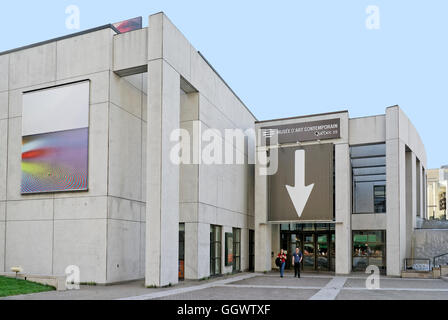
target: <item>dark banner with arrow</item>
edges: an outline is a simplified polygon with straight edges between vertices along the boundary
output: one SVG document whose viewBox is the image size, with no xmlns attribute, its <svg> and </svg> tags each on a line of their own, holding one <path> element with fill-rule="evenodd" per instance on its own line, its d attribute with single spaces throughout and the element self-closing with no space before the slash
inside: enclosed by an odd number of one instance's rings
<svg viewBox="0 0 448 320">
<path fill-rule="evenodd" d="M 334 168 L 333 161 L 333 155 L 334 145 L 330 143 L 324 144 L 311 145 L 300 147 L 290 147 L 278 149 L 279 164 L 277 173 L 269 177 L 269 222 L 316 221 L 332 221 L 334 216 L 333 199 Z"/>
</svg>

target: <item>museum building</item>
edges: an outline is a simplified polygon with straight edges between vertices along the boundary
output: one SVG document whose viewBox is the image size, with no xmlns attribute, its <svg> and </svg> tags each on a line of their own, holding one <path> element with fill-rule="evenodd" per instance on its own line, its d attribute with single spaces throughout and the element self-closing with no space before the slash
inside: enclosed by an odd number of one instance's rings
<svg viewBox="0 0 448 320">
<path fill-rule="evenodd" d="M 368 266 L 377 266 L 382 273 L 393 276 L 399 276 L 404 266 L 404 259 L 413 257 L 412 235 L 418 221 L 426 218 L 426 154 L 424 146 L 414 126 L 398 106 L 388 107 L 384 115 L 356 118 L 350 118 L 346 111 L 256 122 L 257 142 L 257 153 L 265 156 L 278 166 L 275 174 L 266 175 L 263 166 L 257 162 L 255 170 L 255 269 L 261 271 L 271 268 L 277 252 L 282 248 L 290 254 L 299 246 L 304 254 L 303 269 L 313 271 L 333 271 L 337 274 L 345 274 L 355 271 L 365 271 Z"/>
<path fill-rule="evenodd" d="M 70 265 L 79 267 L 81 282 L 108 284 L 144 278 L 147 286 L 165 286 L 183 279 L 196 279 L 242 271 L 268 271 L 274 268 L 274 257 L 281 247 L 290 252 L 299 246 L 305 254 L 303 270 L 326 270 L 344 274 L 374 265 L 391 275 L 398 275 L 411 250 L 410 237 L 418 219 L 426 217 L 426 152 L 417 131 L 398 106 L 386 108 L 386 115 L 350 119 L 347 111 L 259 122 L 250 111 L 202 55 L 188 41 L 162 12 L 150 16 L 148 26 L 122 32 L 112 24 L 0 53 L 0 272 L 8 272 L 12 266 L 21 266 L 27 274 L 62 275 Z M 231 164 L 197 162 L 176 164 L 172 161 L 173 135 L 180 128 L 191 134 L 191 157 L 202 158 L 201 136 L 207 130 L 255 130 L 256 134 L 247 136 L 243 145 L 235 144 L 225 136 L 221 142 L 244 162 Z M 270 159 L 265 167 L 254 158 Z"/>
</svg>

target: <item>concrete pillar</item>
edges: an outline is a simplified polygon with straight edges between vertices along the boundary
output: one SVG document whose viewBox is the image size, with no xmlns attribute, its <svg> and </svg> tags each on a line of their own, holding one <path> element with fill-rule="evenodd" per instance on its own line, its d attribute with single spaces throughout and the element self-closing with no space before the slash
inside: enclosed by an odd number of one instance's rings
<svg viewBox="0 0 448 320">
<path fill-rule="evenodd" d="M 399 276 L 401 273 L 403 262 L 406 252 L 406 197 L 406 172 L 405 145 L 401 140 L 397 139 L 386 140 L 386 173 L 387 177 L 386 188 L 386 210 L 387 220 L 386 243 L 386 253 L 387 275 L 394 276 Z"/>
<path fill-rule="evenodd" d="M 336 257 L 335 272 L 338 274 L 347 274 L 351 272 L 352 266 L 352 241 L 351 218 L 351 191 L 352 183 L 349 144 L 337 144 L 335 147 L 335 208 L 336 221 L 335 232 Z"/>
<path fill-rule="evenodd" d="M 179 166 L 172 163 L 170 156 L 171 147 L 170 136 L 173 131 L 179 128 L 180 116 L 180 75 L 163 59 L 163 14 L 158 14 L 149 17 L 148 48 L 148 118 L 147 141 L 147 191 L 146 222 L 146 255 L 145 282 L 147 286 L 164 286 L 178 283 L 178 258 L 179 202 Z"/>
<path fill-rule="evenodd" d="M 405 222 L 401 222 L 406 226 L 405 230 L 406 240 L 405 258 L 410 258 L 412 251 L 411 245 L 412 239 L 412 234 L 414 229 L 416 225 L 417 209 L 417 194 L 418 182 L 416 169 L 417 167 L 416 155 L 412 152 L 406 152 L 405 156 L 406 158 L 406 209 Z"/>
<path fill-rule="evenodd" d="M 419 188 L 419 192 L 418 192 L 420 200 L 418 204 L 417 210 L 418 214 L 419 217 L 424 219 L 427 218 L 426 214 L 426 210 L 427 206 L 425 194 L 426 194 L 426 187 L 427 189 L 422 162 L 420 161 L 417 167 L 417 173 L 418 179 L 421 183 L 416 187 Z"/>
<path fill-rule="evenodd" d="M 198 223 L 185 223 L 185 279 L 201 279 L 210 276 L 210 224 Z"/>
<path fill-rule="evenodd" d="M 148 108 L 147 182 L 146 231 L 146 284 L 150 286 L 161 286 L 178 283 L 178 239 L 179 217 L 179 166 L 172 163 L 170 159 L 171 144 L 170 139 L 171 132 L 179 127 L 180 85 L 180 78 L 178 73 L 162 59 L 148 62 Z"/>
<path fill-rule="evenodd" d="M 270 258 L 271 268 L 276 267 L 275 264 L 275 259 L 278 253 L 280 252 L 281 248 L 281 225 L 279 224 L 274 224 L 272 225 L 271 226 L 271 247 Z M 289 250 L 289 248 L 288 248 L 284 248 L 282 249 Z M 272 256 L 272 253 L 274 253 L 274 256 Z"/>
<path fill-rule="evenodd" d="M 268 208 L 268 199 L 267 176 L 261 175 L 259 171 L 261 165 L 257 164 L 255 166 L 255 271 L 258 272 L 271 271 L 271 225 L 267 224 Z"/>
</svg>

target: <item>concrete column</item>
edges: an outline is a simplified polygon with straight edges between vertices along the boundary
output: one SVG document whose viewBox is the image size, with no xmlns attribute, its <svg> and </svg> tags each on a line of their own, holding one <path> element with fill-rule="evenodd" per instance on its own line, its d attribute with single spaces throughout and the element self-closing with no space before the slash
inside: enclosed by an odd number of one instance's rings
<svg viewBox="0 0 448 320">
<path fill-rule="evenodd" d="M 275 263 L 275 259 L 278 253 L 280 252 L 281 248 L 281 238 L 280 240 L 281 234 L 281 225 L 279 224 L 273 224 L 275 225 L 271 225 L 271 246 L 270 259 L 271 269 L 272 267 L 276 268 Z M 284 248 L 282 249 L 289 250 L 289 248 L 288 248 Z M 274 254 L 274 256 L 272 256 L 272 251 Z"/>
<path fill-rule="evenodd" d="M 405 152 L 406 162 L 406 209 L 405 222 L 401 222 L 406 226 L 405 230 L 406 240 L 405 258 L 410 258 L 412 253 L 411 243 L 412 241 L 412 234 L 414 229 L 416 225 L 417 209 L 417 191 L 418 185 L 416 167 L 417 169 L 416 155 L 412 152 Z"/>
<path fill-rule="evenodd" d="M 261 165 L 257 164 L 255 166 L 255 271 L 258 272 L 271 271 L 271 225 L 267 224 L 268 208 L 268 183 L 267 176 L 261 176 L 259 170 Z"/>
<path fill-rule="evenodd" d="M 351 218 L 351 191 L 352 183 L 349 144 L 337 144 L 335 147 L 335 205 L 336 224 L 335 229 L 336 253 L 336 259 L 335 270 L 336 274 L 347 274 L 351 272 L 352 266 L 352 241 Z"/>
<path fill-rule="evenodd" d="M 416 187 L 419 188 L 419 194 L 420 200 L 417 208 L 417 212 L 420 214 L 418 216 L 423 219 L 428 217 L 425 215 L 426 211 L 427 205 L 425 196 L 427 187 L 426 184 L 422 162 L 420 161 L 418 166 L 417 169 L 417 173 L 416 173 L 419 178 L 420 184 Z"/>
<path fill-rule="evenodd" d="M 406 196 L 406 172 L 405 149 L 405 144 L 399 139 L 386 140 L 386 173 L 387 177 L 386 190 L 386 210 L 387 220 L 386 243 L 386 253 L 387 275 L 394 276 L 400 276 L 406 251 Z"/>
<path fill-rule="evenodd" d="M 185 223 L 185 279 L 201 279 L 210 276 L 210 224 L 198 223 Z"/>
<path fill-rule="evenodd" d="M 147 151 L 147 195 L 146 218 L 146 263 L 145 274 L 147 286 L 164 286 L 178 283 L 178 240 L 179 218 L 179 166 L 174 164 L 170 160 L 170 153 L 172 145 L 170 138 L 172 131 L 179 128 L 180 116 L 180 75 L 165 60 L 163 56 L 163 14 L 157 14 L 149 17 L 148 40 L 148 108 Z"/>
</svg>

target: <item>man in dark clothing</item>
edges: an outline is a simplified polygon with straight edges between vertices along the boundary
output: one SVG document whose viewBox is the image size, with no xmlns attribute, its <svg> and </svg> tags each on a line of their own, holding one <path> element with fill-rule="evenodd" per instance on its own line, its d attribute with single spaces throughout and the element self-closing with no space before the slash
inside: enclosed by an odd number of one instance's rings
<svg viewBox="0 0 448 320">
<path fill-rule="evenodd" d="M 294 266 L 295 274 L 295 278 L 297 275 L 299 279 L 300 277 L 300 266 L 303 259 L 303 257 L 302 253 L 299 248 L 296 248 L 296 250 L 294 254 L 293 255 L 292 261 Z"/>
</svg>

